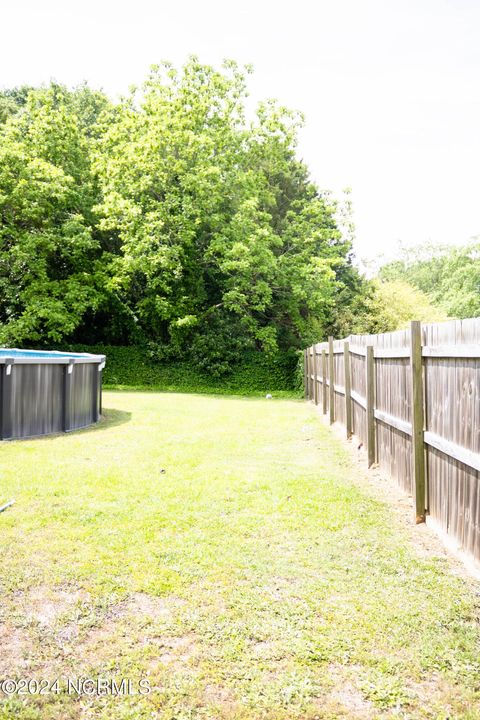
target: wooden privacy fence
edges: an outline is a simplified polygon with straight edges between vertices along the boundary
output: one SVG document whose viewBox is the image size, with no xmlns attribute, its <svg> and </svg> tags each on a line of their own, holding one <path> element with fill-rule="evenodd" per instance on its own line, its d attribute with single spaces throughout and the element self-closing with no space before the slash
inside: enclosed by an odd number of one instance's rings
<svg viewBox="0 0 480 720">
<path fill-rule="evenodd" d="M 412 321 L 410 329 L 376 335 L 350 336 L 343 340 L 330 339 L 304 350 L 305 396 L 320 405 L 332 424 L 335 420 L 345 426 L 347 438 L 355 434 L 366 448 L 369 466 L 377 464 L 414 498 L 416 520 L 421 523 L 428 514 L 442 530 L 449 534 L 463 550 L 475 559 L 480 561 L 480 318 L 425 325 Z"/>
</svg>

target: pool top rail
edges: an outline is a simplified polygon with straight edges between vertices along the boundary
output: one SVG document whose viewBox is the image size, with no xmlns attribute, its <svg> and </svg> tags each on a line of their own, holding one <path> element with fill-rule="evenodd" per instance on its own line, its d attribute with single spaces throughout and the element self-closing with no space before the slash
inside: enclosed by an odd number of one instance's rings
<svg viewBox="0 0 480 720">
<path fill-rule="evenodd" d="M 13 348 L 0 348 L 0 364 L 62 364 L 64 365 L 86 363 L 97 363 L 101 366 L 101 370 L 105 366 L 106 356 L 87 353 L 72 353 L 57 351 L 28 350 Z"/>
</svg>

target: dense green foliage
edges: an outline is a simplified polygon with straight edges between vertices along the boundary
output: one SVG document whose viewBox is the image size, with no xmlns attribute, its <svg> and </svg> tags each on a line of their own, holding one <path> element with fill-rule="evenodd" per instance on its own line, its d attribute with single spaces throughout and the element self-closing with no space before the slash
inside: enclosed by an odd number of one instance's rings
<svg viewBox="0 0 480 720">
<path fill-rule="evenodd" d="M 42 89 L 20 88 L 0 94 L 0 343 L 43 346 L 68 342 L 143 345 L 161 361 L 187 357 L 200 369 L 218 377 L 226 375 L 248 353 L 258 349 L 272 358 L 278 353 L 293 353 L 305 344 L 342 329 L 342 315 L 352 303 L 362 283 L 352 263 L 350 223 L 334 200 L 311 183 L 306 165 L 295 157 L 300 116 L 272 102 L 261 103 L 250 120 L 245 118 L 246 74 L 230 61 L 219 71 L 192 58 L 180 72 L 168 65 L 153 68 L 144 86 L 116 104 L 85 86 L 70 90 L 55 84 Z"/>
<path fill-rule="evenodd" d="M 295 357 L 278 354 L 273 358 L 264 353 L 256 352 L 245 353 L 240 362 L 236 364 L 235 368 L 224 376 L 220 385 L 208 372 L 202 370 L 193 362 L 186 359 L 182 361 L 158 362 L 147 349 L 136 346 L 93 346 L 75 345 L 72 350 L 83 352 L 103 353 L 107 355 L 107 361 L 103 374 L 103 383 L 108 387 L 136 389 L 153 389 L 165 391 L 223 393 L 229 393 L 245 395 L 263 395 L 270 393 L 294 394 L 300 392 L 301 380 L 296 373 L 297 365 Z"/>
<path fill-rule="evenodd" d="M 296 157 L 296 143 L 302 117 L 273 102 L 262 103 L 247 120 L 245 109 L 246 73 L 231 61 L 218 70 L 192 59 L 179 71 L 168 65 L 153 68 L 144 86 L 116 103 L 85 85 L 71 90 L 54 83 L 46 88 L 20 87 L 0 92 L 0 344 L 44 347 L 72 345 L 133 346 L 148 364 L 131 363 L 144 379 L 140 384 L 126 367 L 119 373 L 119 384 L 176 385 L 164 374 L 167 368 L 193 367 L 200 386 L 210 386 L 221 376 L 225 386 L 251 387 L 246 368 L 256 367 L 259 377 L 252 390 L 279 386 L 260 366 L 289 368 L 282 376 L 285 388 L 291 387 L 296 351 L 331 334 L 340 337 L 353 332 L 383 332 L 401 327 L 412 318 L 436 321 L 447 315 L 478 315 L 477 244 L 461 250 L 435 250 L 423 257 L 407 257 L 382 269 L 380 280 L 369 281 L 353 265 L 349 199 L 340 204 L 310 181 L 307 166 Z M 115 366 L 122 351 L 109 350 Z"/>
<path fill-rule="evenodd" d="M 464 318 L 480 316 L 480 243 L 476 240 L 464 246 L 444 246 L 426 245 L 403 251 L 402 259 L 385 265 L 380 272 L 381 278 L 389 281 L 402 279 L 421 291 L 438 307 L 450 317 Z"/>
<path fill-rule="evenodd" d="M 342 318 L 346 335 L 351 331 L 356 334 L 372 334 L 388 332 L 407 327 L 411 320 L 418 320 L 426 322 L 439 322 L 447 319 L 447 315 L 443 309 L 438 307 L 424 292 L 401 279 L 403 274 L 399 274 L 398 279 L 384 280 L 377 278 L 373 280 L 363 282 L 363 291 L 357 294 L 353 303 L 346 310 Z"/>
<path fill-rule="evenodd" d="M 14 115 L 27 104 L 28 97 L 31 92 L 35 90 L 32 86 L 23 86 L 0 91 L 0 123 L 5 123 L 8 119 Z"/>
<path fill-rule="evenodd" d="M 92 172 L 87 118 L 79 111 L 97 96 L 85 87 L 69 94 L 64 88 L 53 86 L 48 89 L 33 91 L 29 94 L 21 112 L 11 116 L 3 126 L 0 150 L 0 340 L 6 344 L 22 343 L 47 344 L 71 336 L 79 326 L 88 311 L 95 311 L 102 303 L 106 278 L 102 261 L 103 251 L 92 211 L 93 204 L 98 198 L 97 184 Z M 99 104 L 104 97 L 98 94 Z"/>
</svg>

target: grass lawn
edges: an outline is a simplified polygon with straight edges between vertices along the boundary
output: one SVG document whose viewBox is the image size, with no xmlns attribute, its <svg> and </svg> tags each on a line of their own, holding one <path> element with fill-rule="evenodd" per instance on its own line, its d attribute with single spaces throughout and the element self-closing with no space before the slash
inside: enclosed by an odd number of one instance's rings
<svg viewBox="0 0 480 720">
<path fill-rule="evenodd" d="M 1 696 L 0 718 L 60 720 L 75 718 L 115 720 L 220 718 L 285 720 L 323 718 L 480 718 L 480 638 L 475 584 L 452 573 L 444 556 L 420 553 L 396 515 L 362 483 L 357 484 L 351 458 L 316 415 L 311 405 L 296 400 L 265 400 L 173 394 L 107 392 L 104 396 L 107 420 L 94 429 L 51 438 L 2 444 L 0 451 L 0 504 L 14 496 L 17 503 L 0 515 L 0 677 L 59 680 L 58 693 Z M 148 695 L 76 696 L 65 692 L 67 678 L 129 678 L 135 691 L 141 678 L 149 680 L 152 690 Z"/>
</svg>

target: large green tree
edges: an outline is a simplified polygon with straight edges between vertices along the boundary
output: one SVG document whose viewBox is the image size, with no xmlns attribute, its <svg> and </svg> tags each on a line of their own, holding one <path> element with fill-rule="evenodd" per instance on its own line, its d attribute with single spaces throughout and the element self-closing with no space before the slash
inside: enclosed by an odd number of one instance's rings
<svg viewBox="0 0 480 720">
<path fill-rule="evenodd" d="M 153 68 L 144 86 L 115 104 L 85 85 L 71 90 L 54 83 L 45 89 L 18 88 L 0 94 L 0 343 L 48 345 L 69 342 L 147 343 L 158 357 L 189 357 L 208 370 L 222 374 L 249 349 L 290 352 L 331 332 L 348 331 L 348 311 L 365 287 L 352 262 L 351 233 L 343 227 L 337 203 L 311 183 L 306 165 L 297 158 L 297 136 L 303 118 L 270 100 L 248 114 L 245 109 L 247 70 L 227 61 L 219 71 L 192 58 L 181 70 L 165 65 Z"/>
<path fill-rule="evenodd" d="M 227 63 L 220 72 L 193 59 L 180 72 L 168 66 L 154 68 L 145 86 L 104 116 L 104 132 L 98 146 L 96 165 L 104 196 L 98 208 L 102 229 L 118 238 L 121 252 L 111 262 L 112 287 L 131 309 L 146 336 L 164 353 L 182 353 L 187 344 L 199 362 L 222 371 L 242 348 L 257 346 L 270 351 L 297 348 L 307 339 L 319 338 L 332 318 L 339 273 L 349 262 L 350 244 L 340 235 L 335 218 L 336 205 L 309 181 L 306 167 L 296 159 L 295 150 L 300 117 L 273 103 L 261 104 L 252 120 L 245 121 L 245 74 L 233 63 Z"/>
<path fill-rule="evenodd" d="M 5 344 L 57 342 L 72 335 L 83 319 L 86 312 L 98 306 L 102 293 L 101 247 L 93 229 L 92 207 L 98 200 L 98 188 L 91 172 L 89 146 L 78 112 L 74 109 L 73 94 L 57 85 L 30 92 L 20 112 L 10 116 L 0 131 L 0 341 Z"/>
</svg>

